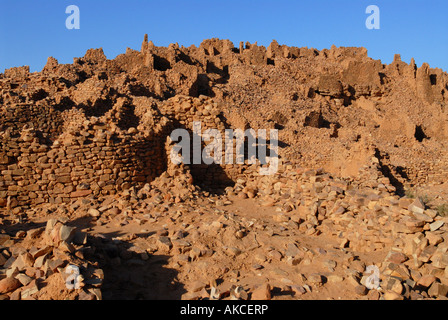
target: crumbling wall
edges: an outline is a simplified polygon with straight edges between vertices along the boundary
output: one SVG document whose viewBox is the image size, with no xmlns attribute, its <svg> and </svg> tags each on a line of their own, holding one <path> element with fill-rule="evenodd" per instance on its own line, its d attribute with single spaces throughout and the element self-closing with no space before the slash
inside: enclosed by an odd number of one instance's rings
<svg viewBox="0 0 448 320">
<path fill-rule="evenodd" d="M 193 123 L 197 122 L 201 124 L 201 132 L 203 136 L 207 129 L 217 129 L 223 141 L 222 142 L 220 158 L 222 159 L 222 164 L 196 164 L 190 159 L 191 163 L 188 167 L 193 177 L 195 183 L 207 189 L 222 189 L 233 184 L 240 179 L 245 179 L 249 176 L 258 175 L 259 166 L 255 165 L 250 165 L 246 156 L 244 164 L 225 164 L 225 159 L 226 153 L 230 153 L 235 162 L 238 153 L 236 138 L 233 138 L 233 148 L 227 151 L 225 145 L 226 129 L 239 129 L 243 130 L 246 128 L 234 128 L 224 120 L 216 102 L 209 98 L 204 96 L 196 98 L 185 96 L 176 96 L 164 102 L 160 107 L 160 111 L 168 117 L 174 120 L 174 128 L 184 128 L 190 133 L 191 143 L 194 135 Z M 210 141 L 202 143 L 202 150 L 208 145 L 213 142 L 213 137 Z M 247 145 L 247 138 L 245 142 Z"/>
<path fill-rule="evenodd" d="M 1 140 L 2 146 L 0 156 L 0 198 L 4 199 L 3 204 L 11 207 L 44 203 L 62 203 L 78 197 L 111 195 L 134 186 L 138 188 L 150 183 L 169 168 L 173 168 L 170 157 L 173 144 L 166 145 L 171 133 L 174 129 L 185 128 L 193 139 L 193 122 L 201 123 L 201 135 L 208 129 L 217 129 L 223 138 L 222 153 L 223 164 L 193 164 L 184 166 L 194 179 L 193 183 L 208 190 L 221 190 L 238 180 L 258 175 L 259 166 L 249 165 L 247 158 L 244 164 L 224 164 L 225 154 L 225 130 L 231 128 L 222 118 L 217 103 L 210 98 L 203 96 L 199 98 L 184 96 L 177 96 L 143 111 L 141 104 L 137 109 L 137 123 L 123 125 L 123 121 L 129 120 L 129 116 L 120 114 L 132 105 L 132 100 L 119 100 L 112 109 L 99 118 L 86 116 L 78 110 L 66 111 L 63 118 L 58 112 L 59 129 L 65 129 L 55 140 L 41 140 L 42 133 L 33 126 L 42 127 L 42 123 L 32 121 L 20 126 L 11 126 L 16 135 L 8 135 Z M 236 138 L 233 138 L 232 158 L 237 160 Z M 201 147 L 205 148 L 211 141 L 202 143 Z M 21 113 L 21 108 L 14 108 L 15 113 Z M 49 116 L 46 121 L 52 121 Z M 61 119 L 66 119 L 63 124 Z"/>
<path fill-rule="evenodd" d="M 114 194 L 118 191 L 128 189 L 133 186 L 141 186 L 150 182 L 166 170 L 166 159 L 162 158 L 166 136 L 158 134 L 136 136 L 133 130 L 128 133 L 116 134 L 108 130 L 108 125 L 100 122 L 89 122 L 83 130 L 73 135 L 69 134 L 62 135 L 51 145 L 41 144 L 34 129 L 23 129 L 20 137 L 3 140 L 0 167 L 0 198 L 7 199 L 9 206 L 38 204 L 44 202 L 57 203 L 68 202 L 71 198 L 84 197 L 90 195 L 96 196 Z"/>
<path fill-rule="evenodd" d="M 285 46 L 274 41 L 266 48 L 255 43 L 241 43 L 237 49 L 229 40 L 208 39 L 199 46 L 184 47 L 174 43 L 165 48 L 155 46 L 146 36 L 139 51 L 130 49 L 112 60 L 107 59 L 102 49 L 90 49 L 82 58 L 75 58 L 72 64 L 60 64 L 51 56 L 41 73 L 30 73 L 28 67 L 12 68 L 5 71 L 0 80 L 0 202 L 8 205 L 66 201 L 73 196 L 110 194 L 132 186 L 140 187 L 156 179 L 167 169 L 172 173 L 177 172 L 170 164 L 170 134 L 174 129 L 183 128 L 191 132 L 193 121 L 200 121 L 203 131 L 217 128 L 224 138 L 226 129 L 279 129 L 280 157 L 307 167 L 345 167 L 350 161 L 362 166 L 358 156 L 376 148 L 401 159 L 396 164 L 382 160 L 393 172 L 403 172 L 412 183 L 437 183 L 447 178 L 444 143 L 448 134 L 446 128 L 448 92 L 448 75 L 440 69 L 431 69 L 426 63 L 418 68 L 413 60 L 408 66 L 397 54 L 392 64 L 385 65 L 368 57 L 366 49 L 346 47 L 320 50 Z M 245 164 L 196 164 L 181 166 L 179 180 L 192 178 L 194 183 L 208 189 L 225 187 L 240 180 L 257 179 L 259 166 L 249 164 L 246 158 Z M 414 138 L 414 127 L 422 127 L 426 135 Z M 236 158 L 236 142 L 231 154 Z M 410 129 L 400 133 L 401 127 Z"/>
</svg>

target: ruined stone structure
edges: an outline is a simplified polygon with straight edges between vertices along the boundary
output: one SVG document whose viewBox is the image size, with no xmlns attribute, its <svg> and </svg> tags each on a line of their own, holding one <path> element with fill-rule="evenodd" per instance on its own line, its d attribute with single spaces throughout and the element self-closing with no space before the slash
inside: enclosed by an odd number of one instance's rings
<svg viewBox="0 0 448 320">
<path fill-rule="evenodd" d="M 34 108 L 26 104 L 20 105 L 10 117 L 23 119 L 23 125 L 14 124 L 8 127 L 8 133 L 3 136 L 1 167 L 1 183 L 0 190 L 4 204 L 12 208 L 25 205 L 36 205 L 42 203 L 66 203 L 78 197 L 111 195 L 134 186 L 140 188 L 154 180 L 171 166 L 171 149 L 174 144 L 169 141 L 170 133 L 177 128 L 184 128 L 191 132 L 194 120 L 200 122 L 203 130 L 218 128 L 223 136 L 227 127 L 218 117 L 217 104 L 207 97 L 198 98 L 178 96 L 164 102 L 159 109 L 150 108 L 141 115 L 141 120 L 134 123 L 135 127 L 122 123 L 131 119 L 126 114 L 126 104 L 121 101 L 102 118 L 94 117 L 87 119 L 83 113 L 75 111 L 64 122 L 59 113 L 51 109 L 48 113 L 28 112 Z M 195 183 L 213 188 L 230 186 L 243 172 L 256 174 L 258 167 L 246 165 L 221 165 L 191 164 L 191 171 Z M 48 121 L 54 125 L 49 128 L 40 126 Z M 56 132 L 63 131 L 55 140 L 51 138 Z M 109 117 L 112 118 L 118 114 L 114 121 L 103 121 Z M 236 142 L 232 150 L 236 158 Z M 44 131 L 36 130 L 35 127 L 42 127 Z"/>
<path fill-rule="evenodd" d="M 113 60 L 108 60 L 101 49 L 90 49 L 83 58 L 75 58 L 72 65 L 60 65 L 55 58 L 50 58 L 41 73 L 30 73 L 28 67 L 11 68 L 0 76 L 0 203 L 11 207 L 45 202 L 62 203 L 76 197 L 113 194 L 134 186 L 141 187 L 157 178 L 169 167 L 170 144 L 167 140 L 173 129 L 182 128 L 191 130 L 192 121 L 201 121 L 203 129 L 216 128 L 222 132 L 229 128 L 280 129 L 281 158 L 310 167 L 323 167 L 338 175 L 354 175 L 379 149 L 384 174 L 399 184 L 439 183 L 447 179 L 447 156 L 445 150 L 448 91 L 448 74 L 424 64 L 418 68 L 413 60 L 408 66 L 397 54 L 392 65 L 383 65 L 380 61 L 369 59 L 364 48 L 333 48 L 320 51 L 314 49 L 280 46 L 275 40 L 268 48 L 248 43 L 235 48 L 230 41 L 214 39 L 204 41 L 199 48 L 192 46 L 188 48 L 173 44 L 166 48 L 156 47 L 146 36 L 140 51 L 130 50 Z M 226 187 L 239 179 L 256 176 L 256 166 L 242 165 L 193 165 L 184 169 L 190 171 L 196 184 L 209 188 Z"/>
<path fill-rule="evenodd" d="M 71 64 L 60 64 L 51 56 L 41 72 L 30 73 L 28 66 L 9 69 L 0 75 L 0 300 L 50 299 L 79 300 L 124 299 L 230 299 L 234 300 L 285 299 L 377 299 L 393 300 L 446 299 L 448 294 L 448 210 L 446 181 L 448 177 L 447 129 L 448 113 L 448 74 L 441 70 L 402 61 L 398 53 L 390 65 L 369 58 L 365 48 L 332 48 L 323 50 L 289 47 L 274 41 L 267 47 L 241 42 L 237 48 L 228 40 L 211 39 L 189 49 L 174 43 L 166 48 L 155 46 L 146 35 L 140 51 L 130 49 L 110 61 L 100 49 L 91 49 Z M 273 175 L 260 175 L 260 163 L 251 164 L 245 149 L 242 164 L 175 164 L 170 157 L 177 143 L 172 138 L 173 130 L 182 129 L 193 138 L 195 121 L 200 123 L 202 132 L 214 128 L 224 138 L 227 129 L 278 129 L 278 169 Z M 381 288 L 370 286 L 371 266 L 378 267 Z M 67 287 L 68 270 L 75 270 L 79 288 Z M 220 149 L 236 158 L 236 142 L 230 150 Z M 202 149 L 212 142 L 202 139 Z"/>
</svg>

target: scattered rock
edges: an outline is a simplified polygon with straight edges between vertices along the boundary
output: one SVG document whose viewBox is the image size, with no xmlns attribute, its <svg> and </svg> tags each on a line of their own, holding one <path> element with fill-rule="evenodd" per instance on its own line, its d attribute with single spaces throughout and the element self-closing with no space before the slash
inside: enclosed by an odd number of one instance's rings
<svg viewBox="0 0 448 320">
<path fill-rule="evenodd" d="M 439 221 L 434 222 L 430 224 L 430 231 L 435 231 L 439 229 L 444 225 L 444 221 L 439 220 Z"/>
<path fill-rule="evenodd" d="M 261 285 L 252 291 L 251 298 L 251 300 L 259 301 L 266 300 L 271 300 L 272 296 L 271 295 L 271 288 L 269 284 L 267 283 Z"/>
<path fill-rule="evenodd" d="M 101 216 L 101 212 L 98 210 L 94 208 L 90 208 L 88 211 L 88 214 L 93 217 L 96 218 L 100 217 Z"/>
<path fill-rule="evenodd" d="M 359 285 L 355 287 L 355 293 L 360 296 L 364 296 L 367 295 L 369 290 L 364 286 L 363 285 Z"/>
<path fill-rule="evenodd" d="M 199 292 L 205 288 L 206 286 L 206 284 L 200 281 L 196 281 L 192 283 L 190 287 L 190 292 Z"/>
<path fill-rule="evenodd" d="M 384 300 L 404 300 L 404 297 L 397 293 L 392 291 L 386 291 L 383 296 Z"/>
<path fill-rule="evenodd" d="M 423 275 L 417 282 L 417 286 L 424 288 L 422 289 L 427 289 L 435 282 L 437 278 L 435 276 L 431 275 Z"/>
<path fill-rule="evenodd" d="M 404 262 L 408 259 L 404 254 L 400 252 L 390 251 L 387 256 L 385 260 L 396 264 L 400 264 Z"/>
<path fill-rule="evenodd" d="M 16 279 L 11 277 L 9 277 L 2 280 L 0 280 L 0 294 L 3 294 L 11 292 L 17 289 L 22 285 L 19 280 Z"/>
</svg>

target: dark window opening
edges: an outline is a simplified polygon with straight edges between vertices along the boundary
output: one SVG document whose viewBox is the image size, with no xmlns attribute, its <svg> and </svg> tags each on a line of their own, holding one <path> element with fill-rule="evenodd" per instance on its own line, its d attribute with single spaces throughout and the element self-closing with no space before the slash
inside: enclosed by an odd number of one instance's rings
<svg viewBox="0 0 448 320">
<path fill-rule="evenodd" d="M 437 83 L 437 75 L 433 74 L 432 75 L 431 73 L 430 78 L 431 85 L 436 85 Z"/>
<path fill-rule="evenodd" d="M 415 132 L 414 136 L 417 141 L 422 142 L 423 142 L 424 139 L 429 139 L 424 132 L 421 126 L 416 126 Z"/>
<path fill-rule="evenodd" d="M 154 55 L 154 69 L 158 70 L 159 71 L 166 71 L 171 68 L 170 62 L 167 59 Z"/>
</svg>

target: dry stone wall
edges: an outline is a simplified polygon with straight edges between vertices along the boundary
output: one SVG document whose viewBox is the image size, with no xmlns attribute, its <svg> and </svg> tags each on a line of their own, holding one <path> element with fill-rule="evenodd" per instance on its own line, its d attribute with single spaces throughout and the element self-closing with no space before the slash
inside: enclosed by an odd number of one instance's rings
<svg viewBox="0 0 448 320">
<path fill-rule="evenodd" d="M 132 134 L 121 136 L 115 135 L 108 131 L 108 126 L 101 123 L 90 123 L 88 130 L 83 131 L 77 136 L 66 136 L 57 140 L 50 146 L 40 143 L 34 130 L 23 130 L 22 137 L 12 138 L 4 142 L 0 165 L 0 198 L 7 201 L 6 205 L 11 207 L 35 204 L 46 202 L 55 203 L 69 202 L 73 198 L 89 196 L 110 195 L 118 191 L 150 182 L 166 169 L 166 162 L 160 156 L 163 152 L 165 137 L 154 136 L 150 139 L 143 137 L 134 138 Z"/>
<path fill-rule="evenodd" d="M 121 130 L 116 123 L 104 121 L 111 115 L 107 114 L 102 118 L 91 117 L 88 121 L 80 112 L 65 113 L 63 117 L 57 112 L 50 111 L 41 115 L 43 120 L 32 116 L 33 107 L 24 105 L 17 108 L 12 108 L 16 115 L 26 113 L 24 124 L 20 125 L 16 121 L 10 128 L 11 133 L 2 139 L 2 151 L 0 159 L 0 196 L 3 205 L 11 208 L 46 203 L 65 203 L 79 197 L 112 195 L 119 191 L 135 187 L 139 188 L 152 181 L 173 165 L 170 158 L 173 143 L 168 143 L 171 132 L 177 128 L 185 128 L 192 135 L 194 122 L 199 122 L 203 133 L 208 129 L 218 129 L 224 140 L 225 130 L 231 128 L 221 116 L 216 103 L 208 97 L 195 98 L 184 96 L 176 96 L 160 104 L 156 113 L 152 108 L 143 115 L 137 128 L 131 127 L 127 130 Z M 227 164 L 192 164 L 186 167 L 193 177 L 194 183 L 208 189 L 222 189 L 233 184 L 238 180 L 257 175 L 259 167 L 255 165 L 249 165 L 246 159 L 246 164 L 241 165 Z M 49 133 L 35 130 L 34 126 L 47 129 L 41 122 L 46 119 L 50 124 L 53 113 L 61 125 L 48 126 Z M 52 132 L 56 132 L 64 130 L 54 141 L 48 138 Z M 236 159 L 236 142 L 234 140 L 233 159 Z M 223 140 L 222 157 L 226 151 Z M 121 123 L 119 117 L 116 122 Z"/>
<path fill-rule="evenodd" d="M 352 161 L 358 169 L 359 155 L 370 155 L 371 150 L 378 149 L 401 161 L 381 159 L 383 172 L 389 170 L 393 179 L 412 184 L 445 182 L 447 164 L 444 152 L 447 133 L 445 128 L 448 79 L 447 73 L 424 64 L 418 67 L 413 60 L 407 65 L 397 54 L 390 66 L 369 58 L 365 48 L 336 48 L 320 50 L 284 46 L 274 41 L 266 48 L 255 43 L 242 43 L 236 48 L 229 40 L 209 39 L 200 45 L 187 48 L 174 44 L 167 47 L 156 47 L 146 36 L 139 51 L 129 49 L 111 61 L 107 59 L 102 49 L 90 49 L 84 57 L 74 59 L 73 64 L 60 64 L 51 56 L 42 72 L 31 73 L 28 67 L 10 68 L 0 75 L 0 206 L 31 205 L 42 202 L 60 203 L 77 196 L 110 194 L 134 186 L 139 187 L 152 182 L 171 166 L 170 152 L 173 145 L 168 139 L 173 129 L 184 128 L 191 132 L 193 121 L 200 121 L 203 130 L 218 129 L 223 138 L 226 129 L 278 129 L 282 158 L 307 167 L 333 169 L 344 176 L 340 168 L 347 168 Z M 257 179 L 259 166 L 246 164 L 211 165 L 197 164 L 181 167 L 186 173 L 185 180 L 191 174 L 195 184 L 211 189 L 219 189 L 240 181 Z M 422 128 L 427 136 L 414 138 L 413 128 Z M 234 142 L 233 159 L 237 155 Z"/>
<path fill-rule="evenodd" d="M 194 98 L 185 96 L 176 96 L 166 101 L 160 108 L 165 115 L 174 120 L 176 125 L 172 128 L 183 128 L 190 132 L 191 140 L 193 136 L 193 123 L 197 122 L 201 124 L 201 131 L 202 135 L 209 129 L 217 129 L 222 139 L 221 154 L 222 164 L 192 164 L 188 166 L 195 181 L 195 183 L 208 189 L 222 189 L 228 186 L 232 186 L 238 179 L 247 179 L 248 176 L 258 175 L 259 166 L 255 165 L 250 165 L 246 158 L 244 164 L 225 164 L 224 159 L 227 152 L 231 152 L 232 160 L 237 158 L 236 139 L 233 139 L 233 148 L 227 151 L 225 145 L 226 129 L 239 129 L 243 130 L 246 128 L 234 128 L 227 123 L 219 110 L 218 104 L 211 99 L 204 96 L 198 98 Z M 203 148 L 214 141 L 212 137 L 211 141 L 201 143 Z M 167 159 L 170 161 L 171 150 L 168 150 Z M 247 145 L 247 138 L 245 142 Z"/>
</svg>

